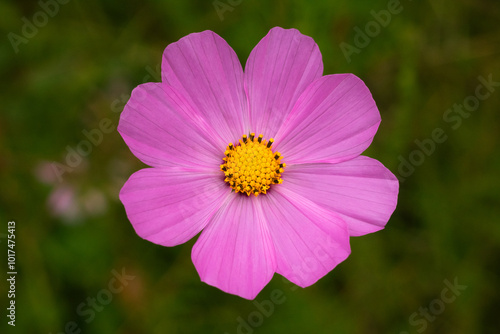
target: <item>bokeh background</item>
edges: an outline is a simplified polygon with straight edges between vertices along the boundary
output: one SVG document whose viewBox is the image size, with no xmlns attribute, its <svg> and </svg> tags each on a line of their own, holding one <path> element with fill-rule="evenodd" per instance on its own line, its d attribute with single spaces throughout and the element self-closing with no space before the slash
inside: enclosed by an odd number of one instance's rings
<svg viewBox="0 0 500 334">
<path fill-rule="evenodd" d="M 500 3 L 495 0 L 471 1 L 400 1 L 400 11 L 362 47 L 354 41 L 359 30 L 375 19 L 373 15 L 396 4 L 392 1 L 301 1 L 295 0 L 263 1 L 245 0 L 195 1 L 99 1 L 95 0 L 25 1 L 3 0 L 0 4 L 0 71 L 2 79 L 0 97 L 0 254 L 7 254 L 7 221 L 16 220 L 17 281 L 16 288 L 17 319 L 15 328 L 6 325 L 6 255 L 2 255 L 1 333 L 482 333 L 499 332 L 500 289 L 500 158 L 498 153 L 500 85 L 492 86 L 489 96 L 474 106 L 468 117 L 445 113 L 455 104 L 472 103 L 481 77 L 500 82 Z M 382 114 L 381 127 L 366 155 L 379 159 L 401 179 L 399 205 L 384 231 L 352 239 L 352 256 L 316 284 L 306 289 L 295 289 L 277 274 L 255 300 L 260 303 L 269 299 L 275 288 L 283 292 L 284 303 L 273 305 L 272 312 L 262 312 L 254 302 L 233 296 L 200 282 L 189 255 L 194 241 L 172 248 L 161 247 L 137 237 L 117 196 L 128 176 L 144 166 L 134 157 L 115 130 L 123 105 L 134 86 L 149 81 L 159 81 L 159 65 L 164 47 L 189 33 L 209 29 L 218 33 L 235 49 L 243 65 L 255 44 L 274 26 L 293 27 L 314 38 L 323 54 L 325 74 L 353 72 L 367 83 Z M 86 139 L 85 133 L 99 128 L 103 122 L 112 127 L 81 161 L 74 157 L 70 168 L 66 156 Z M 433 130 L 441 128 L 447 139 L 426 155 L 415 141 L 432 139 Z M 133 276 L 118 293 L 107 293 L 115 272 Z M 445 290 L 446 303 L 441 296 L 448 283 L 464 286 L 454 294 Z M 347 58 L 341 48 L 341 42 L 359 49 Z M 446 115 L 455 117 L 453 121 L 442 119 Z"/>
</svg>

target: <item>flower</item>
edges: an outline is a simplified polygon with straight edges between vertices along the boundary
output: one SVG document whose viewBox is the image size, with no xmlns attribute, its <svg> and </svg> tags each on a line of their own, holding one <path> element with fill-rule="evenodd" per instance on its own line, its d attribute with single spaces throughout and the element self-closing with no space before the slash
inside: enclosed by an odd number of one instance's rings
<svg viewBox="0 0 500 334">
<path fill-rule="evenodd" d="M 351 74 L 323 75 L 322 55 L 313 39 L 296 30 L 275 27 L 258 43 L 249 56 L 244 71 L 234 51 L 221 37 L 211 31 L 193 33 L 166 47 L 162 61 L 162 82 L 142 84 L 135 88 L 121 115 L 118 130 L 134 155 L 152 168 L 142 169 L 132 175 L 121 190 L 120 197 L 130 221 L 139 236 L 154 243 L 166 246 L 180 245 L 202 232 L 192 250 L 192 260 L 201 280 L 226 292 L 253 300 L 276 272 L 302 287 L 310 286 L 350 255 L 349 237 L 362 235 L 383 229 L 397 204 L 398 182 L 394 175 L 376 160 L 360 155 L 370 144 L 380 124 L 380 115 L 369 90 L 359 78 Z"/>
</svg>

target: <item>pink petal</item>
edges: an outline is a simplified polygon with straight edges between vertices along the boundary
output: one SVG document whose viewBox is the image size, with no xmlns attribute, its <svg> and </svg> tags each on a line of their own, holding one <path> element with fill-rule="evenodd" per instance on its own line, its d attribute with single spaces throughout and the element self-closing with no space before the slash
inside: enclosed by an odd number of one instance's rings
<svg viewBox="0 0 500 334">
<path fill-rule="evenodd" d="M 231 193 L 230 199 L 213 218 L 209 225 L 205 228 L 192 250 L 192 260 L 200 276 L 201 280 L 226 292 L 237 295 L 247 299 L 253 299 L 271 279 L 275 271 L 276 263 L 272 241 L 269 232 L 265 215 L 260 206 L 259 199 L 253 196 L 249 197 L 245 195 Z"/>
<path fill-rule="evenodd" d="M 321 77 L 323 70 L 323 65 L 320 51 L 313 39 L 302 34 L 296 29 L 284 29 L 275 27 L 260 41 L 250 54 L 245 67 L 245 85 L 249 97 L 251 130 L 258 134 L 262 133 L 267 139 L 274 136 L 285 118 L 290 112 L 300 95 L 313 80 Z"/>
<path fill-rule="evenodd" d="M 277 272 L 299 286 L 304 287 L 311 285 L 328 273 L 341 262 L 345 260 L 350 253 L 349 237 L 346 223 L 337 216 L 298 194 L 288 190 L 284 187 L 276 187 L 276 189 L 271 189 L 267 195 L 262 198 L 262 209 L 269 224 L 269 229 L 273 239 L 277 261 Z"/>
<path fill-rule="evenodd" d="M 228 188 L 220 178 L 219 172 L 211 174 L 203 174 L 171 167 L 167 169 L 153 168 L 143 169 L 133 174 L 125 184 L 120 193 L 120 198 L 125 207 L 127 215 L 137 234 L 141 237 L 154 243 L 166 246 L 174 246 L 185 242 L 193 237 L 202 230 L 230 193 Z"/>
<path fill-rule="evenodd" d="M 309 86 L 305 92 L 301 95 L 293 110 L 276 136 L 275 148 L 281 152 L 284 157 L 283 161 L 289 164 L 295 163 L 328 162 L 334 163 L 351 159 L 361 154 L 371 143 L 380 122 L 380 115 L 370 92 L 364 83 L 357 77 L 351 74 L 337 74 L 322 77 Z"/>
<path fill-rule="evenodd" d="M 307 164 L 290 166 L 285 170 L 283 187 L 300 194 L 323 207 L 336 213 L 347 222 L 350 236 L 358 236 L 377 231 L 383 229 L 396 207 L 399 186 L 398 181 L 394 175 L 378 161 L 364 156 L 360 156 L 351 160 L 336 164 Z"/>
<path fill-rule="evenodd" d="M 182 166 L 201 169 L 213 168 L 217 169 L 223 155 L 223 147 L 218 147 L 213 138 L 215 132 L 198 117 L 189 104 L 180 94 L 170 87 L 161 83 L 146 83 L 135 88 L 121 115 L 118 130 L 135 156 L 145 163 L 151 166 Z"/>
<path fill-rule="evenodd" d="M 178 42 L 168 45 L 163 54 L 162 67 L 162 80 L 180 91 L 190 102 L 211 127 L 216 128 L 217 135 L 225 147 L 230 141 L 235 141 L 248 131 L 247 101 L 243 83 L 243 71 L 240 62 L 232 48 L 219 36 L 211 31 L 205 31 L 198 33 L 194 33 L 182 38 Z"/>
</svg>

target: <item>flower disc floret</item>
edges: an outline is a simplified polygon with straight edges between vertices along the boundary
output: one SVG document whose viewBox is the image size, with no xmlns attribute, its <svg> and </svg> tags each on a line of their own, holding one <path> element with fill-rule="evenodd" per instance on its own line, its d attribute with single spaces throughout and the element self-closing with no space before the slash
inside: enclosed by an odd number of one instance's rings
<svg viewBox="0 0 500 334">
<path fill-rule="evenodd" d="M 265 194 L 272 184 L 281 184 L 283 181 L 281 176 L 287 164 L 281 163 L 282 156 L 279 152 L 273 153 L 271 147 L 274 141 L 271 137 L 268 142 L 264 139 L 262 134 L 255 138 L 255 134 L 252 132 L 249 136 L 243 135 L 238 144 L 234 146 L 231 142 L 226 148 L 224 162 L 220 167 L 225 176 L 225 181 L 236 193 L 240 192 L 248 195 L 253 194 L 257 196 L 262 193 Z"/>
</svg>

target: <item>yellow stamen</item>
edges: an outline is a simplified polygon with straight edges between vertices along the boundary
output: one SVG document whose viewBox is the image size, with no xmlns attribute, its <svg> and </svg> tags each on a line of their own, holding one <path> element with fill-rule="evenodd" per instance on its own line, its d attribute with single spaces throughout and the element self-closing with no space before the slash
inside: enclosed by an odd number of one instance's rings
<svg viewBox="0 0 500 334">
<path fill-rule="evenodd" d="M 235 147 L 231 142 L 226 148 L 223 159 L 224 163 L 219 167 L 225 176 L 225 181 L 236 193 L 240 192 L 245 193 L 249 196 L 253 194 L 257 196 L 262 193 L 266 194 L 266 192 L 272 184 L 282 184 L 281 175 L 286 167 L 286 163 L 281 163 L 282 156 L 279 152 L 273 153 L 271 147 L 275 139 L 270 138 L 269 141 L 264 140 L 262 133 L 255 139 L 255 133 L 250 133 L 249 137 L 244 134 Z"/>
</svg>

